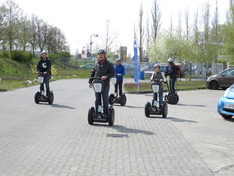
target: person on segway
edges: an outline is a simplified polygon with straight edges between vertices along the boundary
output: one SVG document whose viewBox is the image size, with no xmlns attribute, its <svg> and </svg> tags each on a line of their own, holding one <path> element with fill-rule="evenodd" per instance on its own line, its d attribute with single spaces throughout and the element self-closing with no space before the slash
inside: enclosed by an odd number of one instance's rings
<svg viewBox="0 0 234 176">
<path fill-rule="evenodd" d="M 46 95 L 48 98 L 50 91 L 49 80 L 51 76 L 51 61 L 47 58 L 47 54 L 46 52 L 42 52 L 41 54 L 41 58 L 37 65 L 36 70 L 37 73 L 42 75 L 44 78 L 44 83 L 40 83 L 40 92 L 44 91 L 44 84 L 45 82 L 46 90 Z"/>
<path fill-rule="evenodd" d="M 115 85 L 115 91 L 116 95 L 118 92 L 118 88 L 119 90 L 119 97 L 123 96 L 122 95 L 122 89 L 123 81 L 123 77 L 125 74 L 125 69 L 123 65 L 121 64 L 121 60 L 122 59 L 118 58 L 116 60 L 116 65 L 114 67 L 114 74 L 116 75 L 117 81 Z"/>
<path fill-rule="evenodd" d="M 150 82 L 158 82 L 160 83 L 159 98 L 159 111 L 161 110 L 163 103 L 162 105 L 163 101 L 163 85 L 162 83 L 167 81 L 165 76 L 164 72 L 161 72 L 160 69 L 160 65 L 158 64 L 156 64 L 154 65 L 155 71 L 152 75 L 150 80 L 152 81 Z M 153 102 L 156 98 L 157 94 L 155 92 L 153 95 Z"/>
<path fill-rule="evenodd" d="M 95 99 L 95 104 L 96 112 L 98 112 L 98 105 L 102 104 L 101 103 L 101 97 L 102 95 L 103 102 L 104 118 L 108 118 L 108 109 L 109 107 L 108 98 L 110 83 L 110 78 L 114 76 L 114 67 L 112 63 L 107 60 L 106 55 L 106 51 L 102 49 L 98 51 L 98 61 L 95 66 L 92 70 L 90 76 L 89 83 L 89 87 L 92 88 L 93 86 L 92 84 L 94 76 L 95 77 L 100 77 L 100 79 L 104 81 L 104 90 L 102 94 L 95 93 L 96 101 Z"/>
<path fill-rule="evenodd" d="M 170 79 L 169 80 L 170 89 L 170 92 L 174 94 L 175 92 L 175 83 L 177 78 L 176 69 L 177 69 L 176 65 L 175 65 L 173 60 L 172 58 L 168 58 L 167 63 L 168 61 L 168 66 L 169 66 L 168 70 L 165 75 L 167 76 L 168 74 Z"/>
</svg>

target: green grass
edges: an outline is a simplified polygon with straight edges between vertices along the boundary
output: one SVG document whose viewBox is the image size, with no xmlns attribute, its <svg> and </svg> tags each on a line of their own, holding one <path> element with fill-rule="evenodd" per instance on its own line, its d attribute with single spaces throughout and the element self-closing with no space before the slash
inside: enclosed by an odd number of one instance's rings
<svg viewBox="0 0 234 176">
<path fill-rule="evenodd" d="M 36 65 L 38 61 L 39 60 L 35 58 L 31 64 L 21 64 L 17 62 L 7 58 L 0 58 L 0 76 L 1 80 L 0 85 L 0 91 L 4 91 L 11 90 L 18 88 L 28 87 L 29 86 L 38 84 L 37 80 L 36 82 L 37 75 L 32 73 L 31 65 L 33 65 L 33 70 Z M 69 69 L 65 69 L 57 65 L 53 66 L 57 69 L 57 73 L 56 75 L 52 75 L 52 77 L 51 81 L 56 80 L 63 79 L 84 78 L 88 78 L 90 74 L 90 70 Z M 27 79 L 28 80 L 29 80 L 33 83 L 28 83 Z"/>
<path fill-rule="evenodd" d="M 202 89 L 206 89 L 206 82 L 202 81 L 177 81 L 175 87 L 175 88 L 177 91 L 182 90 L 189 90 Z M 139 92 L 152 92 L 151 87 L 151 83 L 149 82 L 141 82 L 139 86 Z M 131 93 L 131 92 L 135 92 L 137 91 L 137 87 L 136 83 L 125 83 L 124 86 L 125 91 Z M 164 90 L 167 90 L 167 86 L 168 85 L 164 84 Z"/>
</svg>

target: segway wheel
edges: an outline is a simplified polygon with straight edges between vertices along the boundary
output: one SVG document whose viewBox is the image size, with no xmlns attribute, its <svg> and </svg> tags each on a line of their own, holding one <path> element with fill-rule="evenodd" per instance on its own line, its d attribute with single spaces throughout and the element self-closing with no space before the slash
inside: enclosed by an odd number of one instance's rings
<svg viewBox="0 0 234 176">
<path fill-rule="evenodd" d="M 122 95 L 120 100 L 120 104 L 121 106 L 125 106 L 127 100 L 126 95 Z"/>
<path fill-rule="evenodd" d="M 172 104 L 177 104 L 179 100 L 179 96 L 177 94 L 169 93 L 167 99 L 167 103 Z"/>
<path fill-rule="evenodd" d="M 166 102 L 163 102 L 162 116 L 164 118 L 166 118 L 168 113 L 168 106 Z"/>
<path fill-rule="evenodd" d="M 109 104 L 112 105 L 113 105 L 114 101 L 114 97 L 115 99 L 114 94 L 111 94 L 109 97 Z"/>
<path fill-rule="evenodd" d="M 34 100 L 37 105 L 39 102 L 39 100 L 40 92 L 37 92 L 34 97 Z"/>
<path fill-rule="evenodd" d="M 145 116 L 148 117 L 150 116 L 151 105 L 148 101 L 145 106 Z"/>
<path fill-rule="evenodd" d="M 110 107 L 109 109 L 108 122 L 109 126 L 113 126 L 114 124 L 115 116 L 115 112 L 113 107 Z"/>
<path fill-rule="evenodd" d="M 95 112 L 95 111 L 94 107 L 91 107 L 88 112 L 88 121 L 89 125 L 93 125 L 93 120 Z"/>
<path fill-rule="evenodd" d="M 54 99 L 54 95 L 51 91 L 48 98 L 48 102 L 50 105 L 53 104 Z"/>
</svg>

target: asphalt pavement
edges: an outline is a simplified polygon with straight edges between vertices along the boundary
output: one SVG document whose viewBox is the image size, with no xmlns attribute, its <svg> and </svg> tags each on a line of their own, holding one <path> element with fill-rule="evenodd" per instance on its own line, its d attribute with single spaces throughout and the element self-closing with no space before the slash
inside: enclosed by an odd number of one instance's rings
<svg viewBox="0 0 234 176">
<path fill-rule="evenodd" d="M 106 124 L 97 124 L 90 126 L 87 119 L 88 109 L 94 105 L 94 91 L 88 88 L 87 79 L 58 80 L 50 83 L 55 95 L 54 105 L 49 105 L 45 103 L 34 104 L 34 95 L 40 86 L 36 86 L 5 92 L 0 92 L 0 176 L 51 176 L 106 175 L 110 176 L 129 175 L 185 176 L 234 175 L 234 140 L 233 136 L 234 130 L 234 121 L 227 121 L 217 114 L 216 105 L 219 98 L 224 92 L 223 90 L 214 91 L 210 90 L 186 91 L 178 92 L 180 100 L 178 105 L 169 105 L 169 113 L 166 119 L 157 116 L 147 119 L 144 114 L 144 107 L 146 102 L 152 99 L 152 94 L 127 94 L 127 104 L 123 107 L 114 105 L 116 117 L 114 126 L 110 127 Z"/>
</svg>

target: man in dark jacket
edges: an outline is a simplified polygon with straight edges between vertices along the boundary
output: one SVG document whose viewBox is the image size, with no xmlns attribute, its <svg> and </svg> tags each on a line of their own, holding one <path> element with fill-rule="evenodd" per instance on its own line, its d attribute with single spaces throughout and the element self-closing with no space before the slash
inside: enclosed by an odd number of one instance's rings
<svg viewBox="0 0 234 176">
<path fill-rule="evenodd" d="M 169 67 L 167 72 L 166 73 L 166 77 L 168 74 L 170 78 L 169 81 L 170 89 L 171 93 L 175 93 L 175 84 L 177 76 L 176 72 L 177 68 L 175 64 L 174 63 L 172 58 L 168 58 L 167 63 L 168 61 L 168 65 Z"/>
<path fill-rule="evenodd" d="M 36 70 L 39 74 L 43 75 L 44 79 L 44 82 L 46 86 L 46 96 L 48 96 L 50 91 L 49 82 L 49 80 L 51 76 L 51 61 L 47 58 L 47 54 L 46 52 L 42 52 L 40 61 L 38 62 Z M 40 90 L 41 92 L 44 91 L 44 84 L 40 84 Z"/>
<path fill-rule="evenodd" d="M 121 64 L 121 60 L 122 59 L 118 58 L 116 60 L 116 65 L 114 67 L 114 74 L 116 75 L 117 79 L 117 81 L 115 85 L 115 93 L 117 93 L 119 87 L 119 96 L 123 95 L 122 94 L 123 77 L 125 74 L 125 69 L 123 65 Z"/>
<path fill-rule="evenodd" d="M 104 117 L 107 118 L 108 116 L 108 98 L 110 83 L 110 78 L 114 76 L 114 71 L 113 64 L 108 61 L 106 57 L 106 53 L 105 50 L 99 50 L 98 55 L 98 61 L 95 66 L 92 70 L 90 76 L 89 83 L 89 87 L 92 88 L 92 81 L 93 81 L 92 77 L 100 77 L 104 82 L 104 90 L 102 94 L 104 111 Z M 96 108 L 96 112 L 99 104 L 101 104 L 101 95 L 97 93 L 95 94 L 96 98 L 95 104 Z"/>
</svg>

